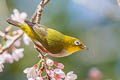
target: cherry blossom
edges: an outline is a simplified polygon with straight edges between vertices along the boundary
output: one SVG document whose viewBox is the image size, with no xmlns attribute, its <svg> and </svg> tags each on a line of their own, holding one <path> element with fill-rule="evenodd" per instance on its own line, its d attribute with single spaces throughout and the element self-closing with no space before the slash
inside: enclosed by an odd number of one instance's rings
<svg viewBox="0 0 120 80">
<path fill-rule="evenodd" d="M 43 80 L 43 78 L 41 77 L 37 77 L 36 80 Z"/>
<path fill-rule="evenodd" d="M 17 35 L 23 32 L 22 30 L 17 30 L 12 32 L 13 35 Z"/>
<path fill-rule="evenodd" d="M 21 43 L 21 40 L 20 42 L 21 39 L 18 40 L 13 44 L 15 47 L 20 47 Z M 6 42 L 6 45 L 9 45 L 10 44 L 12 40 L 10 39 L 9 38 Z"/>
<path fill-rule="evenodd" d="M 5 62 L 4 59 L 3 55 L 1 53 L 0 58 L 0 64 L 3 64 Z"/>
<path fill-rule="evenodd" d="M 77 75 L 72 72 L 74 71 L 69 71 L 71 72 L 68 72 L 65 78 L 65 80 L 76 80 L 77 79 Z"/>
<path fill-rule="evenodd" d="M 22 33 L 24 31 L 20 30 L 15 30 L 17 31 L 13 31 L 12 34 L 14 36 L 10 36 L 13 38 L 17 35 Z M 19 39 L 18 40 L 14 42 L 13 46 L 18 47 L 20 47 L 21 43 L 21 38 Z M 9 39 L 6 41 L 6 45 L 10 44 L 12 40 L 13 39 Z"/>
<path fill-rule="evenodd" d="M 16 9 L 14 9 L 13 12 L 12 16 L 11 14 L 11 19 L 22 23 L 26 23 L 24 21 L 27 17 L 27 13 L 23 12 L 21 13 Z M 31 41 L 31 39 L 25 34 L 24 33 L 23 40 L 26 45 L 30 45 L 29 44 Z M 18 47 L 20 45 L 20 41 L 16 42 Z M 22 32 L 23 32 L 23 31 L 22 30 Z"/>
<path fill-rule="evenodd" d="M 51 79 L 52 80 L 63 80 L 61 79 L 65 78 L 65 73 L 60 69 L 56 69 L 52 70 L 48 70 L 47 72 Z"/>
<path fill-rule="evenodd" d="M 44 80 L 45 78 L 45 77 L 40 75 L 42 75 L 43 72 L 45 76 L 46 73 L 47 78 L 51 80 L 76 80 L 77 79 L 77 75 L 72 72 L 74 71 L 68 72 L 65 76 L 65 72 L 61 69 L 64 69 L 64 65 L 62 63 L 56 62 L 51 59 L 47 57 L 46 57 L 44 61 L 43 59 L 42 62 L 41 61 L 41 59 L 39 62 L 41 62 L 41 63 L 38 63 L 39 64 L 32 66 L 34 67 L 28 68 L 27 67 L 24 71 L 24 72 L 27 76 L 28 80 L 37 80 L 38 77 L 38 80 Z"/>
<path fill-rule="evenodd" d="M 4 65 L 2 64 L 7 63 L 13 63 L 13 59 L 11 55 L 5 51 L 6 52 L 3 52 L 0 56 L 0 72 L 3 72 Z"/>
<path fill-rule="evenodd" d="M 46 58 L 46 64 L 49 66 L 53 66 L 54 65 L 54 61 L 48 58 Z"/>
<path fill-rule="evenodd" d="M 21 58 L 23 57 L 23 53 L 24 49 L 22 48 L 20 49 L 15 49 L 15 51 L 13 51 L 12 56 L 9 52 L 8 54 L 8 51 L 4 51 L 1 55 L 0 53 L 0 72 L 2 72 L 4 67 L 4 65 L 2 64 L 9 63 L 13 63 L 15 59 L 15 61 L 17 61 Z"/>
<path fill-rule="evenodd" d="M 54 78 L 54 71 L 52 70 L 46 70 L 46 73 L 52 78 Z"/>
<path fill-rule="evenodd" d="M 23 40 L 26 45 L 29 45 L 31 41 L 31 39 L 25 34 L 24 33 Z"/>
<path fill-rule="evenodd" d="M 12 54 L 13 57 L 15 61 L 20 61 L 18 60 L 24 56 L 24 53 L 23 55 L 24 48 L 19 48 L 21 49 L 15 49 Z"/>
<path fill-rule="evenodd" d="M 5 51 L 6 52 L 3 52 L 0 56 L 0 72 L 3 72 L 4 65 L 2 64 L 7 63 L 13 63 L 13 59 L 11 55 Z"/>
<path fill-rule="evenodd" d="M 92 68 L 89 72 L 88 77 L 90 78 L 88 79 L 95 80 L 101 80 L 102 76 L 102 74 L 100 70 L 96 68 Z"/>
<path fill-rule="evenodd" d="M 23 40 L 26 45 L 29 45 L 32 40 L 25 34 L 23 36 Z M 20 39 L 18 40 L 13 44 L 17 47 L 19 47 L 21 43 L 21 39 Z M 13 34 L 14 35 L 15 35 L 19 34 L 23 32 L 22 30 L 16 30 L 18 31 L 14 31 Z"/>
<path fill-rule="evenodd" d="M 14 43 L 15 48 L 16 47 L 20 47 L 21 43 L 21 39 L 20 39 L 18 40 Z"/>
<path fill-rule="evenodd" d="M 57 68 L 61 69 L 64 69 L 64 65 L 61 63 L 55 62 L 54 64 Z"/>
<path fill-rule="evenodd" d="M 11 54 L 10 56 L 10 53 L 3 53 L 2 55 L 4 62 L 5 64 L 5 62 L 9 63 L 13 63 L 14 60 Z"/>
<path fill-rule="evenodd" d="M 60 69 L 55 69 L 54 72 L 54 76 L 56 80 L 59 80 L 65 78 L 65 73 Z"/>
<path fill-rule="evenodd" d="M 24 23 L 25 18 L 26 20 L 27 14 L 24 12 L 20 13 L 17 9 L 14 9 L 13 12 L 12 16 L 11 14 L 11 19 L 19 22 Z"/>
<path fill-rule="evenodd" d="M 34 67 L 28 68 L 27 67 L 24 71 L 25 75 L 26 73 L 27 75 L 28 80 L 37 80 L 41 79 L 42 80 L 42 79 L 39 74 L 39 72 L 37 68 L 33 66 Z"/>
</svg>

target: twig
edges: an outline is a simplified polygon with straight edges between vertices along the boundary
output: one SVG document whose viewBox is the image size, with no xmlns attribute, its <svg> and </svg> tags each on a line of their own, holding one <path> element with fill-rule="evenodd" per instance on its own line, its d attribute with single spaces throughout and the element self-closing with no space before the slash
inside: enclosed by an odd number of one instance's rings
<svg viewBox="0 0 120 80">
<path fill-rule="evenodd" d="M 41 17 L 43 10 L 44 6 L 51 0 L 42 0 L 38 6 L 37 9 L 32 17 L 32 22 L 35 23 L 33 22 L 40 24 Z"/>
<path fill-rule="evenodd" d="M 0 55 L 2 53 L 9 48 L 19 39 L 23 36 L 24 32 L 20 33 L 19 35 L 17 35 L 14 37 L 13 38 L 12 37 L 8 36 L 8 38 L 11 38 L 12 38 L 11 43 L 10 41 L 10 43 L 3 46 L 0 50 Z M 0 31 L 0 33 L 1 33 L 1 32 Z M 7 34 L 6 36 L 7 37 Z"/>
</svg>

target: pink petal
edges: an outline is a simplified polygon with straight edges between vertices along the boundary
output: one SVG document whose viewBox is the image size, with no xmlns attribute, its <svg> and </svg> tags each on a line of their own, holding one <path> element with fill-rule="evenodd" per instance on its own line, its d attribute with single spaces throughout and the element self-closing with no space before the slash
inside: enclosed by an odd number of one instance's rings
<svg viewBox="0 0 120 80">
<path fill-rule="evenodd" d="M 48 58 L 46 60 L 46 64 L 49 66 L 53 66 L 54 65 L 54 61 Z"/>
<path fill-rule="evenodd" d="M 64 65 L 61 63 L 55 62 L 55 66 L 60 69 L 64 69 Z"/>
</svg>

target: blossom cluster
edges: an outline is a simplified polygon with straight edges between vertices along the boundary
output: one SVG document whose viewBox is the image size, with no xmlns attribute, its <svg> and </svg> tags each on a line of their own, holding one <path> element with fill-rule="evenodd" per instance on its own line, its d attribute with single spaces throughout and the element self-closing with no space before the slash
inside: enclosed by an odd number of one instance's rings
<svg viewBox="0 0 120 80">
<path fill-rule="evenodd" d="M 23 54 L 24 48 L 21 48 L 13 50 L 12 54 L 8 53 L 8 51 L 7 50 L 3 52 L 0 56 L 0 72 L 2 72 L 4 67 L 4 65 L 2 64 L 7 63 L 13 63 L 15 61 L 19 61 L 19 59 L 23 57 Z"/>
<path fill-rule="evenodd" d="M 1 52 L 0 57 L 0 72 L 2 72 L 4 67 L 4 64 L 7 63 L 13 63 L 15 61 L 19 61 L 22 57 L 23 59 L 24 53 L 23 55 L 24 48 L 19 48 L 21 44 L 22 38 L 23 40 L 23 41 L 26 45 L 30 45 L 29 44 L 31 41 L 27 35 L 22 32 L 24 31 L 20 30 L 11 31 L 13 30 L 11 30 L 11 26 L 8 26 L 5 30 L 4 32 L 0 31 L 0 35 L 5 43 L 6 44 L 0 44 L 0 52 L 1 50 L 0 54 Z M 15 20 L 19 22 L 24 23 L 24 20 L 27 16 L 28 15 L 24 12 L 20 13 L 17 9 L 14 9 L 13 12 L 12 16 L 11 14 L 11 19 Z"/>
<path fill-rule="evenodd" d="M 39 64 L 40 65 L 36 64 L 32 67 L 28 68 L 25 69 L 24 72 L 27 76 L 28 80 L 44 80 L 46 78 L 49 80 L 76 80 L 77 79 L 77 75 L 72 72 L 74 71 L 71 71 L 66 74 L 64 73 L 63 68 L 64 70 L 64 65 L 62 63 L 56 62 L 49 58 L 46 58 L 45 60 L 40 63 L 43 65 L 39 66 L 41 65 Z M 47 75 L 42 75 L 45 74 Z"/>
<path fill-rule="evenodd" d="M 12 16 L 11 14 L 11 19 L 21 23 L 26 23 L 24 21 L 27 17 L 27 13 L 23 12 L 21 13 L 16 9 L 14 9 L 13 12 Z M 26 45 L 29 45 L 31 41 L 31 40 L 25 33 L 23 36 L 23 40 Z M 16 46 L 20 46 L 20 41 L 19 39 L 16 43 Z M 24 31 L 20 30 L 18 31 L 22 32 Z M 15 31 L 15 33 L 16 33 L 16 32 Z"/>
</svg>

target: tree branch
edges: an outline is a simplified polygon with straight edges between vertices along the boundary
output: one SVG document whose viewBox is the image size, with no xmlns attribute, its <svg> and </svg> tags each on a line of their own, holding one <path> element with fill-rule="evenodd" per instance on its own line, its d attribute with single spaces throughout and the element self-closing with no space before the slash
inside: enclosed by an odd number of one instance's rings
<svg viewBox="0 0 120 80">
<path fill-rule="evenodd" d="M 23 36 L 24 32 L 20 33 L 19 35 L 17 35 L 14 37 L 13 38 L 7 35 L 5 35 L 5 36 L 7 39 L 11 39 L 11 42 L 10 43 L 3 46 L 0 50 L 0 55 L 2 53 L 9 48 L 19 39 Z M 3 34 L 0 30 L 0 36 L 4 37 L 4 33 Z"/>
<path fill-rule="evenodd" d="M 43 9 L 45 6 L 50 0 L 42 0 L 39 4 L 37 8 L 37 9 L 32 17 L 32 22 L 35 23 L 33 22 L 40 24 L 41 17 L 42 15 Z"/>
</svg>

